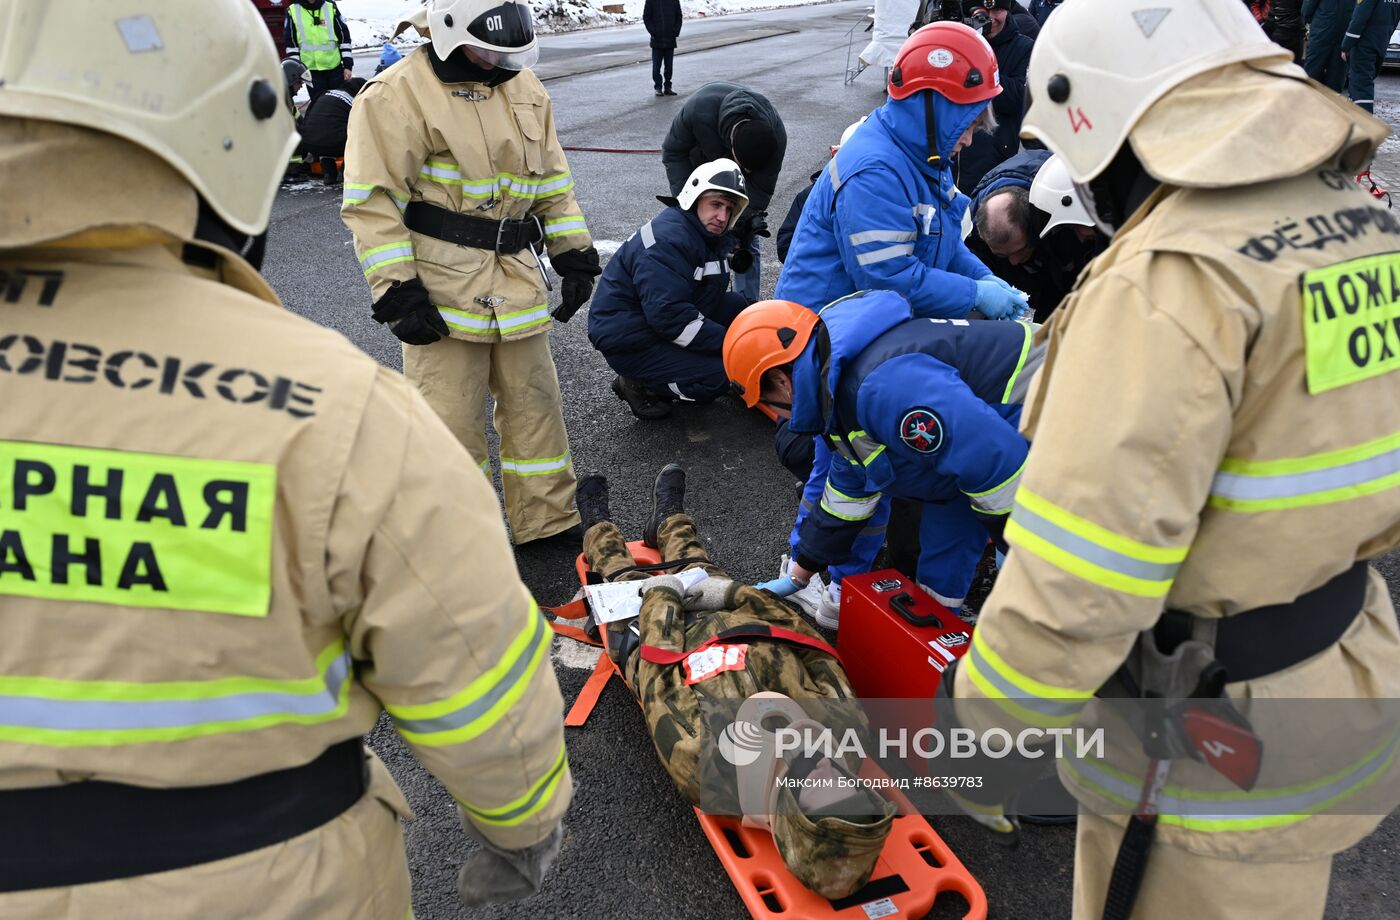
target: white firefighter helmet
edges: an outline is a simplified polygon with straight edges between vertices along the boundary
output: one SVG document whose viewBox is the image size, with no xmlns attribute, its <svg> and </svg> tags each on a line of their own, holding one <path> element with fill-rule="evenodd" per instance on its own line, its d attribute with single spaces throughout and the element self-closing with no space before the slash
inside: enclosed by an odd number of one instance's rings
<svg viewBox="0 0 1400 920">
<path fill-rule="evenodd" d="M 475 55 L 493 66 L 508 70 L 519 71 L 533 66 L 540 57 L 529 4 L 512 0 L 430 0 L 427 10 L 427 24 L 434 51 L 439 59 L 446 60 L 457 48 L 468 47 Z"/>
<path fill-rule="evenodd" d="M 1040 235 L 1043 238 L 1058 227 L 1069 225 L 1092 227 L 1095 223 L 1070 175 L 1062 157 L 1053 154 L 1036 173 L 1029 192 L 1029 200 L 1033 206 L 1049 215 L 1049 219 Z"/>
<path fill-rule="evenodd" d="M 855 134 L 858 128 L 867 120 L 868 116 L 862 116 L 861 118 L 844 129 L 840 137 L 838 144 L 831 147 L 831 155 L 834 156 L 841 147 L 848 143 Z"/>
<path fill-rule="evenodd" d="M 1060 5 L 1037 37 L 1029 65 L 1028 86 L 1032 102 L 1023 123 L 1023 133 L 1041 141 L 1062 158 L 1074 182 L 1087 183 L 1107 167 L 1147 109 L 1165 93 L 1194 76 L 1237 62 L 1288 58 L 1290 53 L 1269 41 L 1249 11 L 1239 0 L 1156 0 L 1142 4 L 1113 0 L 1078 0 Z"/>
<path fill-rule="evenodd" d="M 730 215 L 728 228 L 732 229 L 748 204 L 745 181 L 739 165 L 731 159 L 721 158 L 700 165 L 690 175 L 676 198 L 681 209 L 690 210 L 706 192 L 719 192 L 735 200 L 735 206 Z"/>
<path fill-rule="evenodd" d="M 272 39 L 255 7 L 246 0 L 106 0 L 100 3 L 53 2 L 49 0 L 0 0 L 0 116 L 66 123 L 113 134 L 150 151 L 179 172 L 222 219 L 241 234 L 257 235 L 267 227 L 272 201 L 296 141 L 293 119 L 284 102 L 284 78 Z"/>
</svg>

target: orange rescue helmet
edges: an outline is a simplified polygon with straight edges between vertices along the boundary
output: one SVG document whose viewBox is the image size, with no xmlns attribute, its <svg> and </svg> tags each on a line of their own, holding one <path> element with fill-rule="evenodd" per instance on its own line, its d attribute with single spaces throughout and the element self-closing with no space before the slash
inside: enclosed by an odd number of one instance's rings
<svg viewBox="0 0 1400 920">
<path fill-rule="evenodd" d="M 889 75 L 888 95 L 897 100 L 902 100 L 921 90 L 934 90 L 955 104 L 970 104 L 989 101 L 1001 92 L 998 63 L 993 49 L 980 33 L 961 23 L 941 21 L 923 26 L 908 37 L 900 49 Z"/>
<path fill-rule="evenodd" d="M 724 340 L 722 352 L 725 371 L 748 407 L 753 408 L 760 402 L 762 376 L 769 370 L 794 361 L 804 350 L 819 320 L 816 313 L 794 302 L 775 300 L 755 302 L 742 311 L 729 327 Z"/>
</svg>

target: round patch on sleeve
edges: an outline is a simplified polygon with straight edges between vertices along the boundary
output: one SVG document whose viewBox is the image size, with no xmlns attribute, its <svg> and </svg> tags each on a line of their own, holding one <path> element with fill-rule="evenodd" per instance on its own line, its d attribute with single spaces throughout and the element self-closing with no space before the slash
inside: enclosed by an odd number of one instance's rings
<svg viewBox="0 0 1400 920">
<path fill-rule="evenodd" d="M 900 437 L 904 444 L 919 453 L 932 454 L 940 449 L 944 441 L 944 427 L 940 416 L 929 407 L 916 407 L 907 411 L 901 419 L 899 427 Z"/>
</svg>

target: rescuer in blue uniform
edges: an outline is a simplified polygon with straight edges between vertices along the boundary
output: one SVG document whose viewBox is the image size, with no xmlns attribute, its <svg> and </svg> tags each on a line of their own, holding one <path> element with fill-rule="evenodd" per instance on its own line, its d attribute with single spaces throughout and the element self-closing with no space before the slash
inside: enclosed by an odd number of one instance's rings
<svg viewBox="0 0 1400 920">
<path fill-rule="evenodd" d="M 1017 428 L 1027 386 L 1044 353 L 1031 345 L 1031 325 L 915 317 L 907 300 L 893 292 L 871 290 L 831 304 L 818 317 L 790 302 L 768 301 L 750 307 L 731 325 L 724 348 L 725 369 L 751 407 L 791 380 L 793 429 L 822 436 L 834 455 L 828 473 L 808 481 L 787 576 L 761 586 L 785 596 L 801 588 L 815 573 L 849 559 L 886 496 L 923 502 L 917 581 L 937 599 L 954 610 L 960 608 L 990 534 L 998 539 L 1029 447 Z"/>
<path fill-rule="evenodd" d="M 962 243 L 961 222 L 970 200 L 956 188 L 950 161 L 970 140 L 975 129 L 995 124 L 987 106 L 1001 91 L 995 55 L 985 39 L 962 23 L 938 22 L 921 28 L 905 42 L 889 75 L 889 98 L 838 152 L 814 186 L 797 227 L 774 296 L 816 310 L 857 290 L 880 289 L 902 293 L 918 316 L 962 318 L 975 308 L 991 320 L 1015 316 L 1026 308 L 1026 298 L 992 274 Z"/>
<path fill-rule="evenodd" d="M 624 242 L 603 273 L 593 298 L 588 321 L 588 337 L 617 375 L 612 386 L 616 395 L 628 404 L 636 418 L 655 419 L 670 415 L 672 401 L 711 401 L 729 390 L 719 353 L 727 325 L 750 302 L 742 293 L 730 291 L 724 256 L 735 247 L 734 227 L 749 204 L 743 174 L 735 161 L 720 158 L 695 168 L 676 198 L 658 197 L 669 206 Z"/>
</svg>

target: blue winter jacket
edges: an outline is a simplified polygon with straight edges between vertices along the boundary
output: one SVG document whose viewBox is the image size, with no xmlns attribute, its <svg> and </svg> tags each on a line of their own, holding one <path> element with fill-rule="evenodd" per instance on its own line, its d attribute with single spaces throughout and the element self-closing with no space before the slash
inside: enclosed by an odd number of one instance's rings
<svg viewBox="0 0 1400 920">
<path fill-rule="evenodd" d="M 888 99 L 841 148 L 816 183 L 805 206 L 774 295 L 819 311 L 824 305 L 860 290 L 891 290 L 904 295 L 916 316 L 963 317 L 975 306 L 975 280 L 991 274 L 984 264 L 968 251 L 961 238 L 961 221 L 969 200 L 956 189 L 951 169 L 930 166 L 922 92 L 903 100 Z M 946 166 L 957 141 L 986 104 L 959 105 L 933 94 L 938 150 Z"/>
<path fill-rule="evenodd" d="M 701 353 L 720 354 L 726 327 L 706 317 L 717 309 L 731 316 L 747 303 L 740 293 L 728 292 L 729 276 L 724 259 L 735 243 L 732 234 L 713 235 L 703 228 L 695 213 L 672 206 L 664 210 L 626 240 L 607 265 L 593 295 L 589 311 L 588 334 L 593 346 L 605 354 L 641 351 L 660 343 L 669 343 Z"/>
<path fill-rule="evenodd" d="M 792 430 L 825 434 L 834 454 L 821 502 L 801 527 L 795 559 L 811 571 L 846 561 L 853 542 L 885 495 L 924 502 L 962 501 L 998 535 L 1009 511 L 1029 446 L 1017 429 L 1030 376 L 1043 358 L 1043 350 L 1031 348 L 1032 329 L 1028 324 L 914 317 L 906 300 L 891 292 L 873 290 L 835 303 L 822 310 L 819 331 L 795 363 Z M 825 408 L 821 393 L 823 378 L 833 401 Z"/>
</svg>

